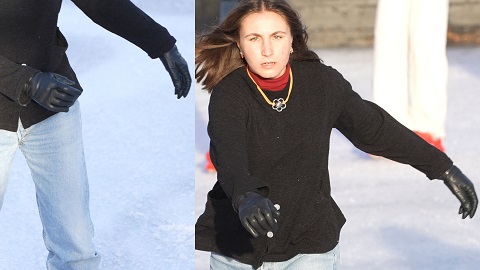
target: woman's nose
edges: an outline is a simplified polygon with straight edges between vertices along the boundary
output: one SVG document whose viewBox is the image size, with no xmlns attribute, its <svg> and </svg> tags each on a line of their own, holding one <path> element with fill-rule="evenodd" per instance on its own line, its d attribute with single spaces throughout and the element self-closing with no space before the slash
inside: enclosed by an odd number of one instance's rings
<svg viewBox="0 0 480 270">
<path fill-rule="evenodd" d="M 271 42 L 267 40 L 267 41 L 264 42 L 262 48 L 262 56 L 264 56 L 268 57 L 273 55 L 273 50 Z"/>
</svg>

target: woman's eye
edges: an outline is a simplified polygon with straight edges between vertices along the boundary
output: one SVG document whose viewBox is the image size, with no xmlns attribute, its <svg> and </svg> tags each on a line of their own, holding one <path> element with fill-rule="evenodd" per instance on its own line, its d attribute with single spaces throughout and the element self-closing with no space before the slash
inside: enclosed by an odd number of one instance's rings
<svg viewBox="0 0 480 270">
<path fill-rule="evenodd" d="M 254 37 L 250 38 L 250 41 L 254 41 L 258 40 L 258 37 Z"/>
<path fill-rule="evenodd" d="M 283 37 L 279 35 L 274 35 L 273 38 L 276 39 L 280 39 Z"/>
</svg>

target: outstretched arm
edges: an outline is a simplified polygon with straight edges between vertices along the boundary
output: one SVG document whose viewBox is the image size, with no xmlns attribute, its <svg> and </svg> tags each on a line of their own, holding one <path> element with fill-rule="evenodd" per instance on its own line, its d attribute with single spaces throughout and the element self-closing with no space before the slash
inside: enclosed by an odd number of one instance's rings
<svg viewBox="0 0 480 270">
<path fill-rule="evenodd" d="M 356 94 L 351 91 L 349 84 L 345 84 L 346 93 L 350 93 L 348 101 L 341 111 L 336 126 L 355 146 L 364 151 L 372 154 L 382 156 L 401 163 L 408 164 L 420 171 L 426 174 L 429 179 L 438 179 L 443 180 L 445 184 L 457 198 L 461 204 L 459 212 L 464 219 L 468 216 L 473 217 L 476 211 L 478 203 L 478 199 L 473 184 L 453 163 L 447 155 L 425 141 L 410 130 L 399 123 L 395 119 L 379 106 L 371 102 L 363 100 Z"/>
<path fill-rule="evenodd" d="M 149 16 L 136 6 L 130 0 L 72 0 L 76 6 L 80 8 L 85 14 L 97 24 L 117 35 L 122 37 L 140 48 L 148 54 L 152 59 L 159 58 L 164 65 L 171 78 L 175 88 L 175 93 L 178 98 L 187 96 L 191 85 L 191 77 L 189 73 L 187 63 L 178 51 L 175 45 L 176 39 L 170 34 L 166 28 L 156 22 Z"/>
</svg>

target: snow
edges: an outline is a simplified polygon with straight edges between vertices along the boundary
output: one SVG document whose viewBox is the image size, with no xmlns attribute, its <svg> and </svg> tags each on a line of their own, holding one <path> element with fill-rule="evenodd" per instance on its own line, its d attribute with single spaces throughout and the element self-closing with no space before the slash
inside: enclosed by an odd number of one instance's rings
<svg viewBox="0 0 480 270">
<path fill-rule="evenodd" d="M 71 45 L 67 54 L 85 90 L 80 99 L 82 109 L 84 141 L 90 182 L 90 206 L 96 233 L 94 241 L 102 257 L 102 268 L 115 270 L 186 269 L 208 270 L 209 253 L 194 251 L 194 222 L 203 210 L 207 191 L 214 185 L 215 175 L 203 172 L 204 156 L 209 146 L 206 133 L 208 94 L 195 85 L 186 99 L 176 100 L 170 80 L 160 61 L 151 59 L 141 50 L 95 25 L 67 0 L 62 9 L 59 25 Z M 330 166 L 333 195 L 348 219 L 341 235 L 342 269 L 449 269 L 474 270 L 480 265 L 480 218 L 462 220 L 457 214 L 459 203 L 440 181 L 431 181 L 408 166 L 381 159 L 370 159 L 356 149 L 335 130 L 332 139 Z M 480 82 L 480 47 L 453 47 L 448 49 L 449 66 L 449 99 L 446 146 L 449 155 L 480 190 L 480 173 L 477 166 L 480 145 L 477 140 L 480 129 L 478 89 Z M 35 198 L 35 190 L 22 155 L 17 152 L 0 218 L 0 270 L 44 269 L 47 252 L 44 246 Z M 188 62 L 193 76 L 194 8 L 190 0 L 170 1 L 136 0 L 137 4 L 171 32 L 178 40 L 177 46 Z M 337 68 L 364 98 L 371 99 L 372 49 L 330 49 L 317 51 L 326 63 Z"/>
<path fill-rule="evenodd" d="M 340 241 L 342 270 L 375 269 L 404 270 L 408 269 L 463 270 L 480 269 L 480 218 L 462 220 L 457 214 L 459 203 L 442 182 L 429 180 L 422 174 L 409 166 L 400 164 L 381 158 L 371 158 L 358 150 L 335 129 L 332 135 L 329 170 L 331 176 L 333 196 L 346 216 L 347 222 L 342 231 Z M 476 184 L 477 192 L 480 191 L 480 173 L 478 166 L 480 122 L 478 100 L 480 80 L 480 47 L 449 47 L 447 52 L 449 61 L 449 81 L 448 85 L 449 97 L 445 146 L 447 153 L 461 170 Z M 316 51 L 325 62 L 340 71 L 362 97 L 371 100 L 372 93 L 372 48 L 364 49 L 324 49 Z M 208 148 L 208 137 L 206 133 L 208 94 L 197 85 L 196 110 L 196 145 L 195 152 L 196 218 L 203 212 L 207 193 L 215 183 L 215 174 L 203 172 L 205 154 Z M 196 270 L 209 270 L 209 252 L 196 251 Z"/>
<path fill-rule="evenodd" d="M 84 89 L 83 95 L 79 98 L 82 111 L 85 152 L 90 184 L 90 207 L 96 235 L 94 241 L 102 259 L 102 269 L 124 270 L 141 269 L 194 269 L 194 154 L 194 115 L 195 97 L 193 86 L 187 99 L 177 100 L 171 80 L 160 61 L 151 59 L 140 49 L 94 24 L 69 1 L 65 1 L 60 14 L 59 25 L 70 44 L 68 53 L 70 61 Z M 28 168 L 22 155 L 18 152 L 14 162 L 4 204 L 0 214 L 0 269 L 16 270 L 33 269 L 44 269 L 47 252 L 42 240 L 42 229 L 38 214 L 34 188 Z M 188 63 L 193 76 L 194 8 L 192 0 L 166 1 L 138 0 L 134 2 L 161 24 L 177 39 L 177 47 Z"/>
</svg>

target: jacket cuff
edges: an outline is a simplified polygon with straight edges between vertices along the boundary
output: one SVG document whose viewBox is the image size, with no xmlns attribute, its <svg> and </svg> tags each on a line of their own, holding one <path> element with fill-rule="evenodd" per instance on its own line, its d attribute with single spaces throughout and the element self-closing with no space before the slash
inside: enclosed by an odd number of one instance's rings
<svg viewBox="0 0 480 270">
<path fill-rule="evenodd" d="M 30 88 L 30 83 L 34 75 L 38 73 L 38 71 L 32 68 L 28 68 L 30 69 L 26 71 L 24 76 L 22 76 L 22 79 L 20 79 L 17 86 L 18 91 L 17 89 L 16 101 L 19 105 L 23 106 L 27 106 L 31 99 L 31 97 L 27 95 L 27 90 L 29 86 Z"/>
</svg>

